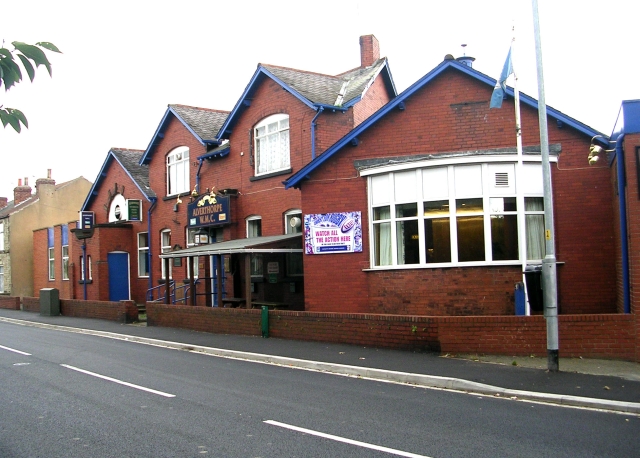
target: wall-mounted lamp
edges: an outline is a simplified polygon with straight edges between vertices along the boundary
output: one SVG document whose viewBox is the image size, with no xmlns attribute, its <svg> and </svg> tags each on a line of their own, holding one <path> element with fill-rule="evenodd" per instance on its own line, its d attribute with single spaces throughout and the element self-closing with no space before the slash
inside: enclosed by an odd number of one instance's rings
<svg viewBox="0 0 640 458">
<path fill-rule="evenodd" d="M 590 148 L 590 152 L 588 156 L 588 161 L 589 165 L 594 165 L 599 159 L 603 154 L 616 151 L 615 149 L 607 150 L 601 146 L 594 144 L 594 140 L 599 137 L 604 138 L 602 135 L 597 135 L 592 138 Z M 607 141 L 610 143 L 617 143 L 614 141 Z"/>
<path fill-rule="evenodd" d="M 200 229 L 195 232 L 194 237 L 194 243 L 197 245 L 205 245 L 210 243 L 209 238 L 209 232 L 203 229 Z"/>
</svg>

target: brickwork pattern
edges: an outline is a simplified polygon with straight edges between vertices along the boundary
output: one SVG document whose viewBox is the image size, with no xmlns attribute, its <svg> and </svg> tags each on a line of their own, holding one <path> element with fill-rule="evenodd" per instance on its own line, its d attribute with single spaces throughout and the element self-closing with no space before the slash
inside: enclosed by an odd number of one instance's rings
<svg viewBox="0 0 640 458">
<path fill-rule="evenodd" d="M 0 308 L 4 309 L 19 310 L 20 308 L 20 298 L 18 297 L 14 297 L 10 296 L 0 295 Z"/>
<path fill-rule="evenodd" d="M 277 338 L 307 341 L 331 342 L 417 351 L 437 351 L 443 353 L 472 353 L 546 356 L 546 324 L 543 316 L 518 317 L 514 316 L 447 317 L 317 312 L 269 311 L 269 336 Z M 605 314 L 601 315 L 564 315 L 559 317 L 559 336 L 561 357 L 588 357 L 640 361 L 640 356 L 637 352 L 637 317 L 633 315 Z M 204 332 L 260 336 L 261 332 L 261 310 L 225 309 L 168 305 L 147 303 L 148 326 L 176 327 Z"/>
<path fill-rule="evenodd" d="M 306 311 L 328 310 L 346 312 L 377 312 L 435 314 L 513 314 L 513 303 L 506 304 L 507 297 L 512 300 L 515 282 L 520 280 L 516 267 L 496 270 L 492 268 L 428 269 L 369 272 L 369 228 L 366 178 L 359 178 L 354 166 L 354 160 L 446 152 L 485 150 L 515 146 L 513 100 L 507 100 L 501 109 L 489 110 L 491 88 L 453 70 L 442 74 L 407 100 L 404 109 L 391 112 L 359 137 L 360 144 L 356 147 L 347 146 L 318 169 L 309 180 L 302 182 L 302 209 L 304 214 L 362 210 L 363 254 L 304 255 Z M 549 122 L 549 142 L 562 144 L 558 164 L 552 164 L 552 184 L 554 192 L 556 255 L 558 262 L 559 307 L 562 314 L 612 313 L 616 311 L 614 217 L 611 202 L 613 195 L 607 168 L 589 168 L 586 159 L 590 139 L 569 127 Z M 540 144 L 537 110 L 522 105 L 523 146 L 535 146 Z M 455 298 L 467 290 L 470 297 Z M 330 296 L 326 286 L 331 284 Z"/>
</svg>

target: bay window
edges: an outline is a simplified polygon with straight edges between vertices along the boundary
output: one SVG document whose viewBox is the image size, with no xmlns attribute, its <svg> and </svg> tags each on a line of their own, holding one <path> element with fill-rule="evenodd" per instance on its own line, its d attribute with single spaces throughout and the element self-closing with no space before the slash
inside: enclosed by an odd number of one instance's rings
<svg viewBox="0 0 640 458">
<path fill-rule="evenodd" d="M 519 264 L 525 255 L 528 261 L 540 262 L 544 255 L 544 214 L 540 163 L 524 163 L 522 168 L 520 193 L 516 193 L 515 162 L 494 162 L 485 163 L 466 163 L 399 170 L 384 173 L 364 171 L 363 175 L 369 175 L 369 185 L 371 252 L 372 267 L 443 267 L 449 265 Z"/>
</svg>

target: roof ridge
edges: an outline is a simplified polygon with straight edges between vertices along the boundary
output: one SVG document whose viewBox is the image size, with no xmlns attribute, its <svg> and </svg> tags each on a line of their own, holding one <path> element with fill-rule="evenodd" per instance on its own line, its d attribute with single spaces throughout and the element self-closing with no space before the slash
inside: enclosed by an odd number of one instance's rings
<svg viewBox="0 0 640 458">
<path fill-rule="evenodd" d="M 259 63 L 259 65 L 263 67 L 268 69 L 270 67 L 302 73 L 332 78 L 336 78 L 336 76 L 323 73 L 315 72 L 306 70 L 296 69 L 295 68 L 276 65 L 270 64 Z"/>
<path fill-rule="evenodd" d="M 169 107 L 178 107 L 183 108 L 192 109 L 210 112 L 223 113 L 230 113 L 229 111 L 225 110 L 216 109 L 201 107 L 187 105 L 181 104 L 169 104 Z"/>
</svg>

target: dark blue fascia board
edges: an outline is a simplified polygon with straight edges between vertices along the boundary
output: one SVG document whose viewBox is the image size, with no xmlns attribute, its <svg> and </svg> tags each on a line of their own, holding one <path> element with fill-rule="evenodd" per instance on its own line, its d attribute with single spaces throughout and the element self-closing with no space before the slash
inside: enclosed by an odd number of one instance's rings
<svg viewBox="0 0 640 458">
<path fill-rule="evenodd" d="M 168 107 L 145 152 L 142 156 L 139 165 L 147 164 L 150 162 L 157 139 L 163 137 L 163 130 L 166 126 L 170 114 L 176 117 L 185 127 L 202 145 L 219 143 L 217 139 L 202 139 L 189 125 L 186 121 L 182 118 L 170 107 Z"/>
<path fill-rule="evenodd" d="M 232 128 L 240 114 L 247 108 L 245 101 L 255 90 L 260 78 L 264 76 L 272 79 L 308 107 L 315 110 L 317 105 L 314 105 L 313 103 L 290 86 L 285 83 L 274 75 L 261 65 L 260 64 L 249 82 L 243 93 L 217 134 L 217 138 L 222 139 L 228 139 L 227 131 Z M 340 107 L 330 107 L 335 109 Z"/>
<path fill-rule="evenodd" d="M 418 80 L 395 98 L 382 107 L 353 130 L 312 161 L 307 164 L 299 171 L 283 182 L 285 189 L 298 186 L 301 181 L 308 178 L 312 172 L 344 147 L 348 145 L 353 138 L 357 137 L 423 87 L 445 71 L 450 68 L 460 71 L 490 86 L 495 88 L 496 80 L 454 60 L 444 61 Z M 603 134 L 552 108 L 547 106 L 547 115 L 560 120 L 567 125 L 591 137 Z M 538 110 L 538 104 L 536 100 L 520 91 L 520 101 Z M 507 86 L 506 93 L 513 97 L 514 93 L 513 88 Z"/>
<path fill-rule="evenodd" d="M 140 191 L 147 200 L 147 201 L 151 202 L 151 197 L 140 187 L 138 182 L 133 178 L 126 167 L 121 163 L 113 152 L 110 150 L 98 174 L 97 178 L 93 184 L 81 208 L 81 211 L 85 211 L 93 199 L 98 194 L 98 190 L 102 183 L 108 176 L 106 169 L 112 160 L 118 162 L 127 175 Z"/>
<path fill-rule="evenodd" d="M 227 156 L 230 152 L 230 145 L 229 145 L 225 148 L 217 151 L 213 151 L 197 157 L 196 159 L 200 161 L 201 160 L 203 160 L 213 158 L 223 157 Z"/>
</svg>

